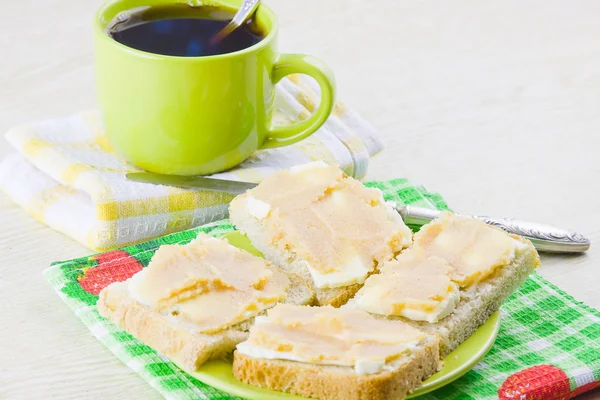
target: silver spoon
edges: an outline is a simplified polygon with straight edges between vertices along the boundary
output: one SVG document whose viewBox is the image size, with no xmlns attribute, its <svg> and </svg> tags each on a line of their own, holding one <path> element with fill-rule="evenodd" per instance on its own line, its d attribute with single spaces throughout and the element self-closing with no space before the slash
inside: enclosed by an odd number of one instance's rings
<svg viewBox="0 0 600 400">
<path fill-rule="evenodd" d="M 243 4 L 238 10 L 232 20 L 220 31 L 211 39 L 213 43 L 221 40 L 224 38 L 240 26 L 254 13 L 260 2 L 260 0 L 244 0 Z"/>
</svg>

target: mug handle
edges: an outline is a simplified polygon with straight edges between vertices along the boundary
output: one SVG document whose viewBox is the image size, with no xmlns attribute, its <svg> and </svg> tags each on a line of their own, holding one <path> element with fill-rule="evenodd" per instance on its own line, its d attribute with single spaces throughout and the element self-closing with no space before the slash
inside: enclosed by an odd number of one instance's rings
<svg viewBox="0 0 600 400">
<path fill-rule="evenodd" d="M 318 109 L 307 119 L 290 125 L 280 126 L 271 126 L 267 128 L 267 137 L 260 149 L 266 149 L 280 147 L 295 143 L 313 134 L 327 119 L 331 113 L 334 106 L 336 92 L 335 87 L 335 79 L 333 73 L 329 67 L 317 58 L 311 56 L 299 54 L 286 54 L 280 56 L 273 66 L 272 77 L 272 82 L 275 84 L 288 75 L 297 73 L 306 74 L 314 78 L 320 86 L 321 94 L 321 99 Z"/>
</svg>

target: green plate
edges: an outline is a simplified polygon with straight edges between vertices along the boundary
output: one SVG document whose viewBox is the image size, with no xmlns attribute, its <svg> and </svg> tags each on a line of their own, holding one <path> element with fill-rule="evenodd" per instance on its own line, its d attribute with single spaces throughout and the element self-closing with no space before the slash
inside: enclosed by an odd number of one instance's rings
<svg viewBox="0 0 600 400">
<path fill-rule="evenodd" d="M 455 380 L 473 368 L 485 355 L 493 344 L 498 333 L 500 322 L 499 312 L 495 312 L 476 332 L 445 358 L 443 368 L 422 383 L 408 398 L 413 398 L 439 388 Z M 197 371 L 185 371 L 190 375 L 207 384 L 231 394 L 252 400 L 277 400 L 282 399 L 309 400 L 304 397 L 259 388 L 242 383 L 235 379 L 232 374 L 232 365 L 230 361 L 216 360 L 205 364 Z M 245 236 L 236 231 L 223 236 L 233 245 L 246 250 L 258 256 L 263 256 L 260 252 L 254 248 Z"/>
</svg>

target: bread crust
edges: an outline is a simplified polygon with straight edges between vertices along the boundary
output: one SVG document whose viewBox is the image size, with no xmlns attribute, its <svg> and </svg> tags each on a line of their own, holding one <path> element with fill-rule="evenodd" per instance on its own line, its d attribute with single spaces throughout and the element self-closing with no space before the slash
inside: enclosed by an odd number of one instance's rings
<svg viewBox="0 0 600 400">
<path fill-rule="evenodd" d="M 410 358 L 399 364 L 394 371 L 385 371 L 376 374 L 362 375 L 357 375 L 352 367 L 330 366 L 320 365 L 283 360 L 261 359 L 248 356 L 237 351 L 234 353 L 233 374 L 237 379 L 248 384 L 279 391 L 326 400 L 376 400 L 403 399 L 417 386 L 425 379 L 440 369 L 438 341 L 433 339 Z"/>
</svg>

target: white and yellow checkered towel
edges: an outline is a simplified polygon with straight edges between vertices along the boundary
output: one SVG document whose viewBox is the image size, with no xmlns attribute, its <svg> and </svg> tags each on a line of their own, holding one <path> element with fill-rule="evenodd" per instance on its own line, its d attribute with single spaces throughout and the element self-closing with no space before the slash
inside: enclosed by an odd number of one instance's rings
<svg viewBox="0 0 600 400">
<path fill-rule="evenodd" d="M 19 151 L 0 162 L 0 187 L 17 203 L 39 220 L 71 237 L 90 248 L 100 251 L 118 247 L 201 225 L 227 216 L 227 205 L 233 196 L 226 194 L 131 182 L 125 179 L 125 173 L 138 170 L 115 153 L 103 132 L 98 112 L 86 112 L 63 118 L 53 119 L 17 127 L 7 132 L 6 139 Z M 382 146 L 375 129 L 354 111 L 338 102 L 333 114 L 317 133 L 297 144 L 277 149 L 260 151 L 234 169 L 214 176 L 227 179 L 257 182 L 277 170 L 317 160 L 339 165 L 347 174 L 361 179 L 366 173 L 369 157 L 380 151 Z M 307 117 L 317 104 L 319 97 L 318 85 L 298 74 L 277 84 L 275 123 L 291 123 Z"/>
</svg>

